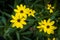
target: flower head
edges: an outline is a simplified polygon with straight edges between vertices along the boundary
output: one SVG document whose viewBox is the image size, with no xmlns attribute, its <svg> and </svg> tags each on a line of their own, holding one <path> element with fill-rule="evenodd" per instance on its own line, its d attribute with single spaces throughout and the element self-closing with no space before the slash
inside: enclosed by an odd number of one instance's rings
<svg viewBox="0 0 60 40">
<path fill-rule="evenodd" d="M 15 14 L 16 13 L 21 13 L 19 14 L 27 18 L 26 12 L 27 14 L 26 5 L 23 6 L 21 3 L 19 7 L 17 4 L 17 9 L 14 9 Z"/>
<path fill-rule="evenodd" d="M 27 12 L 28 16 L 33 16 L 34 18 L 35 11 L 36 10 L 34 10 L 27 8 L 28 14 Z"/>
<path fill-rule="evenodd" d="M 25 18 L 18 13 L 17 15 L 16 13 L 14 17 L 12 14 L 12 17 L 13 19 L 9 21 L 13 23 L 12 27 L 23 28 L 23 25 L 26 25 L 26 21 L 25 23 L 26 18 Z"/>
<path fill-rule="evenodd" d="M 51 4 L 46 5 L 48 6 L 47 9 L 51 12 L 49 13 L 53 13 L 54 6 L 53 8 L 51 5 Z"/>
<path fill-rule="evenodd" d="M 37 29 L 38 27 L 41 32 L 42 30 L 47 33 L 50 34 L 54 34 L 54 30 L 58 27 L 56 27 L 52 25 L 56 22 L 52 21 L 50 21 L 50 19 L 46 20 L 48 21 L 44 20 L 40 22 L 39 21 L 39 26 L 37 26 Z"/>
</svg>

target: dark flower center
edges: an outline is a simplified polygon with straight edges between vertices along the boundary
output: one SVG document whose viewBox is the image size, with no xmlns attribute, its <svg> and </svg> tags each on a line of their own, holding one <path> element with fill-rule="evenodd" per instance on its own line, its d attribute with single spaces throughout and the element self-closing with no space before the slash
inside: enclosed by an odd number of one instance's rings
<svg viewBox="0 0 60 40">
<path fill-rule="evenodd" d="M 16 20 L 19 22 L 20 22 L 20 19 Z"/>
<path fill-rule="evenodd" d="M 31 13 L 30 11 L 29 13 Z"/>
<path fill-rule="evenodd" d="M 50 26 L 47 26 L 48 29 Z"/>
<path fill-rule="evenodd" d="M 21 10 L 20 13 L 23 13 L 23 10 Z"/>
</svg>

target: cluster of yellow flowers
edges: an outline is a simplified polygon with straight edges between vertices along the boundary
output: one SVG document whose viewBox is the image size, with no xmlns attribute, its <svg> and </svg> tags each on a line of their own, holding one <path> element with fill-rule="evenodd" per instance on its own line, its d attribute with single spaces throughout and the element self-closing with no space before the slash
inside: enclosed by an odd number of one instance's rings
<svg viewBox="0 0 60 40">
<path fill-rule="evenodd" d="M 17 9 L 14 9 L 15 15 L 12 15 L 12 19 L 13 18 L 10 22 L 14 23 L 13 24 L 12 27 L 23 28 L 23 24 L 24 25 L 28 24 L 25 22 L 27 18 L 27 16 L 33 16 L 34 17 L 35 10 L 33 10 L 25 7 L 27 6 L 20 4 L 20 6 L 17 5 Z"/>
<path fill-rule="evenodd" d="M 21 28 L 22 30 L 23 26 L 24 25 L 28 24 L 26 22 L 27 16 L 31 16 L 35 17 L 34 13 L 35 15 L 35 10 L 29 9 L 31 8 L 26 8 L 26 5 L 19 4 L 21 5 L 19 7 L 17 4 L 17 9 L 14 9 L 15 15 L 12 15 L 12 20 L 9 21 L 12 22 L 12 27 Z M 40 32 L 43 31 L 48 34 L 54 34 L 54 30 L 58 28 L 54 26 L 54 23 L 56 22 L 52 21 L 50 20 L 52 19 L 44 20 L 46 19 L 42 20 L 43 21 L 37 23 L 40 25 L 36 27 L 38 28 Z M 51 7 L 51 4 L 48 4 L 48 8 L 47 9 L 51 12 L 49 13 L 53 13 L 53 11 L 54 7 Z M 51 40 L 49 37 L 48 40 Z M 55 40 L 55 38 L 52 39 Z"/>
<path fill-rule="evenodd" d="M 35 14 L 36 13 L 35 10 L 33 10 L 29 8 L 25 7 L 27 6 L 25 5 L 20 4 L 20 6 L 17 5 L 17 9 L 14 9 L 15 15 L 12 15 L 12 20 L 9 21 L 12 22 L 13 26 L 12 24 L 12 27 L 22 28 L 21 29 L 24 27 L 22 26 L 27 24 L 26 21 L 26 20 L 28 16 L 32 16 L 35 17 L 34 13 Z M 43 21 L 37 23 L 40 25 L 36 27 L 38 28 L 40 32 L 43 31 L 48 34 L 54 34 L 54 30 L 58 28 L 54 26 L 54 23 L 56 22 L 52 21 L 50 20 L 52 19 L 44 20 L 46 19 L 42 20 Z M 46 9 L 50 10 L 50 14 L 51 12 L 52 14 L 54 7 L 51 7 L 51 3 L 50 6 L 48 3 L 48 8 Z M 49 40 L 50 40 L 50 39 L 49 38 Z M 53 40 L 54 40 L 54 39 L 53 38 Z"/>
<path fill-rule="evenodd" d="M 58 28 L 54 26 L 54 23 L 56 22 L 52 21 L 50 20 L 52 19 L 44 20 L 46 19 L 42 20 L 43 21 L 37 23 L 40 25 L 36 27 L 38 28 L 40 32 L 43 31 L 48 34 L 54 34 L 54 30 Z M 46 5 L 48 6 L 47 9 L 51 11 L 48 12 L 53 13 L 53 12 L 54 7 L 51 6 L 51 4 Z"/>
</svg>

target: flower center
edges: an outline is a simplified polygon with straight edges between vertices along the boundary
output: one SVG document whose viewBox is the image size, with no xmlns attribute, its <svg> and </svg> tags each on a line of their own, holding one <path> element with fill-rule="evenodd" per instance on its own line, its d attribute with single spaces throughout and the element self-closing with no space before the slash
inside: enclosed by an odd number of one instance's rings
<svg viewBox="0 0 60 40">
<path fill-rule="evenodd" d="M 19 22 L 20 22 L 20 19 L 16 20 Z"/>
<path fill-rule="evenodd" d="M 50 26 L 47 26 L 48 29 Z"/>
<path fill-rule="evenodd" d="M 20 13 L 23 13 L 23 10 L 21 10 Z"/>
<path fill-rule="evenodd" d="M 30 11 L 29 13 L 31 13 Z"/>
</svg>

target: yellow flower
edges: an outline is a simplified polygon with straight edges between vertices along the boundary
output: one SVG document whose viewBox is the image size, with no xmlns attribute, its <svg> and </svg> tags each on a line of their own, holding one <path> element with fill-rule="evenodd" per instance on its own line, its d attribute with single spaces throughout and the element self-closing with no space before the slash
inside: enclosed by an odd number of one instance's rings
<svg viewBox="0 0 60 40">
<path fill-rule="evenodd" d="M 47 4 L 48 8 L 47 9 L 49 10 L 51 6 L 51 4 Z"/>
<path fill-rule="evenodd" d="M 16 13 L 21 13 L 19 14 L 27 18 L 26 12 L 27 14 L 26 5 L 23 6 L 21 3 L 19 7 L 17 4 L 17 9 L 14 9 L 15 14 Z"/>
<path fill-rule="evenodd" d="M 22 18 L 24 17 L 22 16 L 18 13 L 19 14 L 16 13 L 14 17 L 12 14 L 12 17 L 13 19 L 9 21 L 12 22 L 13 26 L 12 24 L 12 27 L 23 28 L 23 25 L 26 25 L 26 21 L 25 23 L 26 18 Z"/>
<path fill-rule="evenodd" d="M 28 16 L 33 16 L 34 17 L 35 12 L 36 11 L 28 8 L 27 7 L 27 12 Z"/>
<path fill-rule="evenodd" d="M 51 39 L 54 40 L 56 40 L 56 38 Z M 48 40 L 51 40 L 49 37 Z"/>
<path fill-rule="evenodd" d="M 53 13 L 54 6 L 53 8 L 51 5 L 51 4 L 46 5 L 48 6 L 47 9 L 51 12 L 49 13 Z"/>
<path fill-rule="evenodd" d="M 48 21 L 44 20 L 40 22 L 39 21 L 39 26 L 36 27 L 39 28 L 39 31 L 43 31 L 42 30 L 46 33 L 50 34 L 54 34 L 54 30 L 58 27 L 56 27 L 52 25 L 56 22 L 49 20 L 51 19 L 46 20 Z"/>
</svg>

